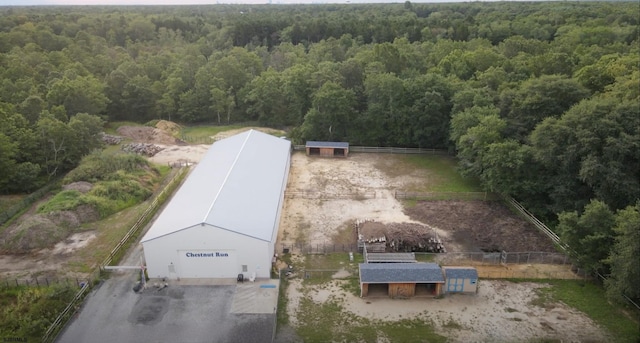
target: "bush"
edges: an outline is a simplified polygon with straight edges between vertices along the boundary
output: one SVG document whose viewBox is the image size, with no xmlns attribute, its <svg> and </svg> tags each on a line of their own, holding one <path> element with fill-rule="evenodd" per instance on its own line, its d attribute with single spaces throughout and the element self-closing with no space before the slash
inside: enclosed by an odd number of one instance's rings
<svg viewBox="0 0 640 343">
<path fill-rule="evenodd" d="M 73 190 L 65 190 L 58 193 L 51 199 L 39 207 L 37 210 L 38 213 L 48 213 L 56 211 L 72 210 L 77 207 L 80 203 L 80 198 L 82 195 L 79 191 Z"/>
<path fill-rule="evenodd" d="M 148 162 L 144 157 L 134 154 L 128 154 L 122 153 L 112 154 L 101 151 L 97 151 L 85 157 L 82 161 L 79 166 L 67 174 L 63 181 L 64 184 L 80 181 L 85 181 L 94 183 L 100 181 L 109 176 L 113 173 L 118 171 L 133 172 L 141 170 L 152 170 Z"/>
<path fill-rule="evenodd" d="M 2 299 L 2 311 L 0 311 L 0 337 L 19 337 L 35 342 L 39 341 L 45 332 L 58 315 L 71 300 L 75 294 L 75 288 L 68 285 L 55 285 L 50 287 L 33 288 L 25 287 L 2 289 L 0 292 L 0 299 Z"/>
</svg>

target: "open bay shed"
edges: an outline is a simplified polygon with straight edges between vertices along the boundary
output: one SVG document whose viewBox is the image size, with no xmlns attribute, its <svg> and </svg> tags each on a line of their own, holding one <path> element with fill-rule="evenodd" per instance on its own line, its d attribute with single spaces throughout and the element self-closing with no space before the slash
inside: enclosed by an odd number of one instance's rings
<svg viewBox="0 0 640 343">
<path fill-rule="evenodd" d="M 250 130 L 214 143 L 152 225 L 141 241 L 143 246 L 147 269 L 149 277 L 188 278 L 235 278 L 242 272 L 246 277 L 269 278 L 290 164 L 290 141 L 254 130 Z"/>
<path fill-rule="evenodd" d="M 442 294 L 442 286 L 445 282 L 444 276 L 441 267 L 435 263 L 363 263 L 359 265 L 361 293 L 361 297 L 380 295 L 387 295 L 392 298 L 399 297 L 428 296 L 436 296 Z"/>
<path fill-rule="evenodd" d="M 446 293 L 476 293 L 477 291 L 478 274 L 476 269 L 472 267 L 442 267 L 445 274 L 446 282 Z"/>
<path fill-rule="evenodd" d="M 347 157 L 349 152 L 349 142 L 337 142 L 315 141 L 307 141 L 305 146 L 306 154 L 309 156 L 334 157 Z"/>
</svg>

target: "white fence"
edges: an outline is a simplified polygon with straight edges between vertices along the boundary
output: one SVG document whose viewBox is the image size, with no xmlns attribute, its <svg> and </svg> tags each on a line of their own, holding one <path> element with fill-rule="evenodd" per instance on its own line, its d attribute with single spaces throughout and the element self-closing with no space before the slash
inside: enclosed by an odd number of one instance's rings
<svg viewBox="0 0 640 343">
<path fill-rule="evenodd" d="M 503 197 L 507 204 L 511 206 L 523 215 L 525 219 L 526 219 L 535 226 L 546 235 L 563 250 L 566 251 L 568 250 L 568 246 L 560 240 L 559 236 L 534 216 L 512 197 L 504 195 Z"/>
<path fill-rule="evenodd" d="M 368 153 L 378 153 L 401 154 L 420 154 L 443 155 L 449 155 L 449 151 L 444 149 L 422 148 L 412 148 L 390 147 L 379 147 L 357 146 L 349 146 L 349 152 Z M 294 145 L 293 149 L 297 151 L 303 151 L 306 149 L 305 145 Z"/>
</svg>

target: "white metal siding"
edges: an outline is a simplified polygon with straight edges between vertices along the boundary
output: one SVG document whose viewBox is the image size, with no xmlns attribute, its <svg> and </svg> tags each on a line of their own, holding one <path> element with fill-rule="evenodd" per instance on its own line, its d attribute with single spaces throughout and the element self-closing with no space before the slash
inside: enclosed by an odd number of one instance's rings
<svg viewBox="0 0 640 343">
<path fill-rule="evenodd" d="M 248 277 L 255 272 L 258 278 L 270 278 L 271 260 L 274 252 L 272 243 L 267 242 L 226 230 L 207 225 L 199 225 L 142 243 L 149 277 L 156 278 L 168 277 L 173 278 L 207 278 L 211 277 L 222 278 L 235 278 L 242 270 L 242 265 L 248 265 L 248 272 L 244 275 Z M 220 256 L 215 258 L 199 257 L 186 258 L 186 252 L 199 253 L 228 253 L 227 258 Z M 172 264 L 175 274 L 169 272 Z"/>
</svg>

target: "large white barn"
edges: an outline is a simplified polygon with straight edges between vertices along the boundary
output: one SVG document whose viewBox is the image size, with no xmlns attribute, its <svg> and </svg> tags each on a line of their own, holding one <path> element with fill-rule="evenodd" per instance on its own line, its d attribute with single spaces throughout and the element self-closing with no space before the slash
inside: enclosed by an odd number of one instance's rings
<svg viewBox="0 0 640 343">
<path fill-rule="evenodd" d="M 246 277 L 269 278 L 290 164 L 291 145 L 290 141 L 253 130 L 215 142 L 155 221 L 141 241 L 143 246 L 148 276 L 152 278 L 235 278 L 242 273 Z"/>
</svg>

